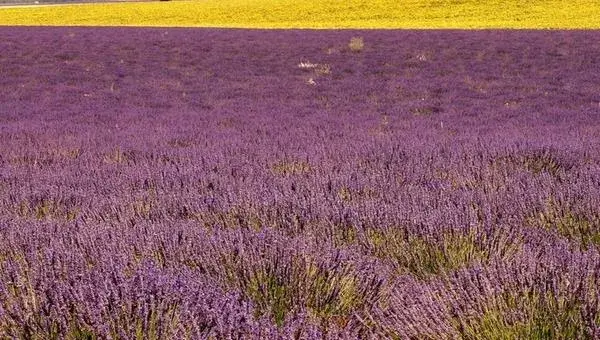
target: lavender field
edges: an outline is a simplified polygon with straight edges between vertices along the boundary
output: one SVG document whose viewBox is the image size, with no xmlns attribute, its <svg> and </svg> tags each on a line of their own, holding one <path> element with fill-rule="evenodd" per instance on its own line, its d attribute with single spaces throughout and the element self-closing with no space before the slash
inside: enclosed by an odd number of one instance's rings
<svg viewBox="0 0 600 340">
<path fill-rule="evenodd" d="M 43 339 L 245 339 L 383 338 L 396 339 L 600 339 L 600 43 L 600 31 L 351 31 L 0 27 L 0 308 L 0 338 Z"/>
</svg>

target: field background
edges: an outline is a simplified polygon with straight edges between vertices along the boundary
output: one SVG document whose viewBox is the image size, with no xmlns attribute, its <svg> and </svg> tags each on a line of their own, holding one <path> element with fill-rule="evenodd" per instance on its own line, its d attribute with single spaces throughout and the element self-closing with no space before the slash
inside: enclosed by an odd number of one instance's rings
<svg viewBox="0 0 600 340">
<path fill-rule="evenodd" d="M 295 339 L 596 339 L 600 338 L 600 92 L 597 69 L 600 54 L 599 31 L 429 30 L 277 30 L 69 27 L 0 27 L 0 286 L 0 338 L 26 339 Z"/>
<path fill-rule="evenodd" d="M 0 339 L 600 339 L 600 73 L 600 38 L 598 1 L 402 1 L 400 5 L 391 1 L 327 1 L 212 0 L 2 7 L 0 13 L 0 57 Z M 328 31 L 275 28 L 335 28 Z"/>
<path fill-rule="evenodd" d="M 404 28 L 484 29 L 489 28 L 542 29 L 600 29 L 600 2 L 582 0 L 566 1 L 554 0 L 512 1 L 438 0 L 413 0 L 405 1 L 377 0 L 366 2 L 357 0 L 329 1 L 310 0 L 304 1 L 276 0 L 207 0 L 203 1 L 188 1 L 80 4 L 66 4 L 55 6 L 12 8 L 0 8 L 0 25 L 102 26 L 226 27 L 245 28 L 302 28 L 321 29 L 344 28 L 385 28 L 389 29 Z"/>
</svg>

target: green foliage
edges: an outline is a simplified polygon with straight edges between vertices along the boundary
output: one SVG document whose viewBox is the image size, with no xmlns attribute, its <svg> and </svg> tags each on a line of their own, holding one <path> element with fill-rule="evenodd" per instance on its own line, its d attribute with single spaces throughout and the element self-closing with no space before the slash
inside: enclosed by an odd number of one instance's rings
<svg viewBox="0 0 600 340">
<path fill-rule="evenodd" d="M 126 334 L 131 334 L 135 340 L 158 340 L 172 337 L 176 330 L 176 325 L 179 321 L 178 316 L 178 306 L 177 302 L 155 301 L 147 303 L 147 311 L 143 313 L 139 312 L 144 309 L 143 302 L 125 304 L 121 306 L 120 312 L 115 316 L 107 315 L 109 322 L 110 331 L 113 338 L 120 339 L 120 334 L 124 329 Z"/>
<path fill-rule="evenodd" d="M 496 255 L 508 257 L 520 250 L 520 243 L 501 242 L 492 250 L 485 244 L 486 236 L 478 236 L 474 230 L 467 233 L 449 231 L 443 233 L 436 239 L 421 236 L 406 232 L 398 227 L 380 230 L 371 229 L 366 231 L 366 241 L 364 245 L 371 253 L 380 258 L 391 260 L 395 268 L 399 274 L 409 273 L 420 279 L 427 280 L 432 276 L 453 271 L 473 263 L 483 263 L 489 260 L 492 256 Z"/>
<path fill-rule="evenodd" d="M 16 212 L 20 217 L 40 220 L 49 219 L 67 221 L 71 221 L 76 219 L 79 213 L 79 209 L 76 207 L 69 206 L 60 200 L 56 199 L 41 199 L 37 200 L 22 200 L 16 209 Z"/>
<path fill-rule="evenodd" d="M 365 187 L 360 189 L 352 189 L 346 186 L 342 186 L 337 193 L 338 198 L 347 203 L 351 202 L 355 202 L 357 201 L 375 199 L 381 195 L 377 191 L 369 187 Z"/>
<path fill-rule="evenodd" d="M 557 297 L 550 293 L 522 292 L 520 294 L 505 292 L 497 297 L 494 302 L 487 305 L 483 314 L 475 317 L 455 317 L 453 321 L 462 338 L 475 340 L 482 339 L 540 339 L 580 339 L 592 337 L 583 321 L 580 309 L 580 303 L 575 299 L 567 299 L 563 297 Z"/>
<path fill-rule="evenodd" d="M 293 175 L 299 175 L 308 173 L 313 169 L 307 162 L 303 161 L 281 161 L 272 165 L 271 169 L 274 174 L 286 176 Z"/>
<path fill-rule="evenodd" d="M 542 172 L 546 172 L 554 176 L 558 176 L 559 172 L 564 171 L 564 166 L 554 157 L 549 152 L 545 151 L 541 151 L 522 157 L 522 163 L 525 168 L 533 173 L 538 174 Z"/>
<path fill-rule="evenodd" d="M 358 231 L 354 226 L 350 225 L 343 225 L 332 225 L 330 229 L 331 231 L 331 239 L 333 242 L 334 246 L 338 247 L 350 245 L 355 244 L 358 240 Z"/>
<path fill-rule="evenodd" d="M 366 278 L 359 275 L 351 265 L 342 263 L 337 259 L 331 264 L 325 264 L 298 256 L 287 259 L 274 259 L 264 262 L 260 266 L 254 265 L 244 265 L 240 262 L 223 267 L 228 268 L 226 275 L 229 283 L 240 287 L 244 294 L 254 302 L 257 316 L 269 315 L 279 327 L 283 324 L 287 316 L 304 309 L 326 329 L 331 322 L 342 324 L 347 323 L 353 313 L 367 307 L 374 301 L 380 290 L 380 283 L 373 278 Z"/>
<path fill-rule="evenodd" d="M 204 228 L 211 229 L 217 226 L 220 226 L 226 229 L 238 229 L 236 228 L 251 229 L 256 231 L 260 230 L 264 222 L 262 217 L 250 210 L 245 210 L 240 207 L 233 207 L 226 210 L 221 210 L 197 212 L 196 211 L 188 210 L 180 212 L 178 216 L 183 218 L 198 221 Z"/>
<path fill-rule="evenodd" d="M 586 250 L 593 246 L 600 247 L 600 216 L 578 212 L 566 204 L 561 204 L 553 199 L 549 199 L 541 212 L 531 214 L 527 220 L 527 225 L 553 230 L 570 240 L 578 243 L 582 249 Z"/>
<path fill-rule="evenodd" d="M 137 218 L 150 219 L 151 215 L 155 202 L 150 198 L 143 198 L 133 201 L 131 204 L 130 203 L 133 215 Z"/>
<path fill-rule="evenodd" d="M 126 153 L 123 152 L 119 146 L 112 151 L 104 155 L 103 159 L 105 163 L 114 164 L 126 164 L 129 158 Z"/>
<path fill-rule="evenodd" d="M 493 166 L 509 167 L 516 167 L 524 169 L 536 175 L 543 173 L 547 173 L 556 178 L 560 178 L 563 173 L 571 168 L 568 164 L 560 160 L 554 155 L 551 150 L 545 149 L 540 149 L 524 154 L 517 154 L 500 157 L 494 160 Z"/>
<path fill-rule="evenodd" d="M 94 340 L 99 339 L 99 336 L 97 335 L 86 327 L 78 324 L 79 323 L 73 322 L 72 323 L 67 336 L 66 339 L 71 340 Z"/>
<path fill-rule="evenodd" d="M 289 282 L 285 282 L 285 278 L 277 276 L 273 274 L 267 274 L 263 272 L 257 272 L 254 276 L 250 278 L 247 284 L 245 292 L 257 306 L 257 314 L 270 313 L 275 323 L 281 326 L 285 319 L 286 314 L 294 307 L 296 301 L 292 301 L 293 293 L 292 291 L 294 287 L 289 284 Z"/>
</svg>

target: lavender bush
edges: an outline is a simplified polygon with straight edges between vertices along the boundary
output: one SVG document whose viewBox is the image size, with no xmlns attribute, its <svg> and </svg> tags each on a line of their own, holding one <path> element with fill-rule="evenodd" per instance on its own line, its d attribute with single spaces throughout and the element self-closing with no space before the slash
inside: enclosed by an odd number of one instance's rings
<svg viewBox="0 0 600 340">
<path fill-rule="evenodd" d="M 58 339 L 338 338 L 525 339 L 600 338 L 600 106 L 598 69 L 600 50 L 597 31 L 309 31 L 130 28 L 29 28 L 1 28 L 0 84 L 0 337 Z M 348 43 L 360 39 L 360 50 Z"/>
</svg>

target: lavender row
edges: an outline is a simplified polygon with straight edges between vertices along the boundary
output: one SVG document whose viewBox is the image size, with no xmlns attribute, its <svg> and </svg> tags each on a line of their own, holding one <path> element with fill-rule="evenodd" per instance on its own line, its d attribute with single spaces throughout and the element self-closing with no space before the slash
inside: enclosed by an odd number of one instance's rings
<svg viewBox="0 0 600 340">
<path fill-rule="evenodd" d="M 322 337 L 365 338 L 600 338 L 599 284 L 600 214 L 600 111 L 598 54 L 596 31 L 270 31 L 193 29 L 39 28 L 2 28 L 0 72 L 0 335 L 21 338 L 309 338 Z"/>
</svg>

